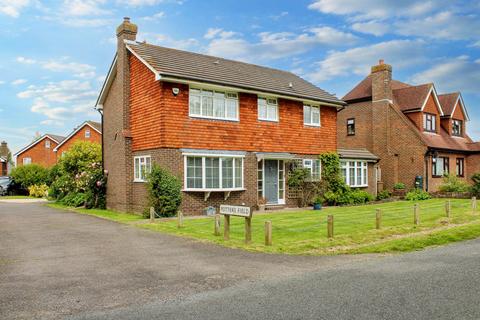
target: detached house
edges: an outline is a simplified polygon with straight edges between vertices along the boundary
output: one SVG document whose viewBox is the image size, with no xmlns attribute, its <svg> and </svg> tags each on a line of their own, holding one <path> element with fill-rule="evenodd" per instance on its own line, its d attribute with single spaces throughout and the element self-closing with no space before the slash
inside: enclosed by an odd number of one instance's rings
<svg viewBox="0 0 480 320">
<path fill-rule="evenodd" d="M 25 147 L 15 154 L 17 160 L 16 162 L 18 166 L 34 163 L 46 167 L 50 167 L 56 164 L 58 160 L 71 146 L 75 141 L 90 141 L 94 143 L 100 143 L 102 132 L 100 123 L 91 121 L 86 121 L 77 127 L 66 137 L 52 134 L 45 134 L 30 144 Z"/>
<path fill-rule="evenodd" d="M 8 142 L 2 141 L 0 145 L 0 176 L 7 176 L 10 170 L 11 158 L 11 156 L 10 151 L 8 147 L 7 143 Z"/>
<path fill-rule="evenodd" d="M 375 187 L 391 189 L 396 182 L 403 182 L 409 188 L 416 186 L 431 192 L 437 191 L 444 174 L 454 174 L 467 182 L 473 173 L 480 172 L 480 143 L 474 143 L 466 133 L 466 124 L 469 119 L 468 112 L 460 93 L 438 94 L 433 83 L 414 86 L 392 79 L 392 67 L 381 60 L 379 64 L 372 67 L 371 73 L 348 93 L 343 99 L 349 104 L 338 115 L 338 130 L 337 135 L 339 148 L 364 148 L 378 156 L 380 160 L 375 169 Z"/>
<path fill-rule="evenodd" d="M 345 104 L 332 95 L 289 72 L 200 54 L 166 48 L 136 41 L 137 27 L 127 19 L 117 29 L 118 46 L 116 55 L 97 102 L 97 108 L 103 111 L 105 169 L 108 170 L 107 206 L 118 210 L 142 212 L 148 205 L 145 178 L 153 163 L 157 163 L 182 179 L 183 185 L 183 197 L 182 210 L 188 214 L 200 214 L 205 207 L 226 204 L 256 206 L 259 197 L 265 197 L 269 205 L 289 205 L 297 202 L 290 195 L 286 182 L 288 163 L 295 161 L 310 169 L 313 178 L 320 179 L 320 162 L 317 156 L 323 152 L 336 150 L 336 133 L 337 111 Z"/>
</svg>

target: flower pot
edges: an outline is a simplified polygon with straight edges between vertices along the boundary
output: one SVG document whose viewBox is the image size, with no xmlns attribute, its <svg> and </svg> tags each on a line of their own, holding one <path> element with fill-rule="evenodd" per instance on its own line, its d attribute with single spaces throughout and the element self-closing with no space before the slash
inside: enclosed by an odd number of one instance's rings
<svg viewBox="0 0 480 320">
<path fill-rule="evenodd" d="M 321 210 L 322 208 L 322 204 L 318 203 L 319 204 L 314 204 L 313 207 L 314 210 Z"/>
</svg>

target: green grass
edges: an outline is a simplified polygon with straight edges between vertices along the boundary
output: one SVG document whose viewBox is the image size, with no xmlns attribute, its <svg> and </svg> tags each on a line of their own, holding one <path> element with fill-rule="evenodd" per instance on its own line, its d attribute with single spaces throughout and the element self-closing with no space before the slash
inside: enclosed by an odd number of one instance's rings
<svg viewBox="0 0 480 320">
<path fill-rule="evenodd" d="M 184 228 L 177 228 L 176 219 L 160 220 L 153 224 L 139 216 L 104 210 L 95 210 L 75 209 L 75 212 L 90 214 L 125 223 L 133 223 L 139 227 L 213 243 L 229 247 L 259 252 L 293 254 L 320 255 L 352 253 L 377 253 L 410 251 L 457 241 L 480 237 L 480 210 L 474 215 L 470 206 L 470 200 L 451 199 L 452 207 L 451 218 L 447 219 L 445 213 L 445 199 L 434 199 L 418 202 L 420 207 L 420 225 L 413 226 L 413 202 L 402 201 L 379 204 L 349 207 L 332 207 L 317 211 L 291 211 L 263 214 L 255 214 L 252 220 L 252 244 L 244 244 L 244 219 L 239 217 L 231 217 L 230 241 L 224 241 L 222 236 L 213 236 L 214 221 L 213 217 L 184 217 Z M 268 220 L 272 221 L 273 229 L 273 246 L 264 246 L 264 223 Z M 327 239 L 327 215 L 334 215 L 334 239 Z M 375 209 L 381 209 L 383 213 L 382 226 L 380 230 L 375 230 Z M 49 206 L 66 208 L 55 204 Z"/>
<path fill-rule="evenodd" d="M 109 220 L 115 221 L 121 223 L 130 223 L 139 221 L 144 220 L 141 216 L 133 214 L 123 213 L 118 212 L 110 210 L 92 209 L 76 208 L 72 208 L 61 204 L 55 203 L 48 203 L 47 206 L 58 209 L 73 211 L 78 213 L 90 215 L 95 216 Z"/>
<path fill-rule="evenodd" d="M 28 196 L 0 196 L 0 200 L 10 200 L 27 199 L 39 199 L 34 197 Z"/>
</svg>

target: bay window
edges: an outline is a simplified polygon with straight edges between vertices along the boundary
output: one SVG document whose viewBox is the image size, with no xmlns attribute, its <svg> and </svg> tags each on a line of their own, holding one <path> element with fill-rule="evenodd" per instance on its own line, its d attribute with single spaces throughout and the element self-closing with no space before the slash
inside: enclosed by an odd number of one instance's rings
<svg viewBox="0 0 480 320">
<path fill-rule="evenodd" d="M 305 125 L 316 126 L 320 126 L 320 107 L 318 106 L 314 106 L 306 104 L 305 103 L 303 108 L 304 114 L 304 123 Z"/>
<path fill-rule="evenodd" d="M 344 179 L 345 183 L 351 187 L 368 187 L 368 163 L 365 161 L 341 160 L 341 173 Z"/>
<path fill-rule="evenodd" d="M 138 156 L 134 157 L 134 181 L 137 182 L 144 182 L 146 181 L 147 173 L 148 175 L 151 171 L 151 157 L 149 156 Z"/>
<path fill-rule="evenodd" d="M 199 191 L 213 191 L 236 190 L 243 189 L 243 158 L 226 156 L 222 157 L 212 156 L 185 156 L 185 189 L 192 191 L 198 190 Z"/>
<path fill-rule="evenodd" d="M 319 181 L 321 178 L 321 161 L 318 159 L 313 159 L 315 160 L 309 159 L 303 159 L 303 168 L 308 169 L 310 173 L 309 179 L 310 177 L 311 181 Z"/>
<path fill-rule="evenodd" d="M 257 103 L 258 107 L 258 118 L 259 120 L 270 121 L 278 121 L 278 106 L 277 99 L 271 98 L 258 97 Z"/>
<path fill-rule="evenodd" d="M 238 108 L 238 94 L 233 92 L 228 92 L 213 90 L 190 88 L 189 93 L 189 115 L 193 117 L 209 118 L 214 119 L 239 121 Z"/>
</svg>

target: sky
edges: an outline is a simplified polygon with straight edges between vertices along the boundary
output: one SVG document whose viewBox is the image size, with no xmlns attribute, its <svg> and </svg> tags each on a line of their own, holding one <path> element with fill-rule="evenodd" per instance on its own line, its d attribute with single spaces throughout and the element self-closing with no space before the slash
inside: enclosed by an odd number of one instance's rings
<svg viewBox="0 0 480 320">
<path fill-rule="evenodd" d="M 87 120 L 100 120 L 94 105 L 114 55 L 116 43 L 115 30 L 126 15 L 139 27 L 138 40 L 154 44 L 244 61 L 294 72 L 340 98 L 369 73 L 370 67 L 382 59 L 393 66 L 393 78 L 413 84 L 434 82 L 438 93 L 461 91 L 471 119 L 467 126 L 467 133 L 476 140 L 480 139 L 480 1 L 412 0 L 381 1 L 369 0 L 242 0 L 205 1 L 197 0 L 67 0 L 60 1 L 26 0 L 0 0 L 0 140 L 7 140 L 13 153 L 19 150 L 39 134 L 49 133 L 66 135 L 76 126 Z"/>
</svg>

